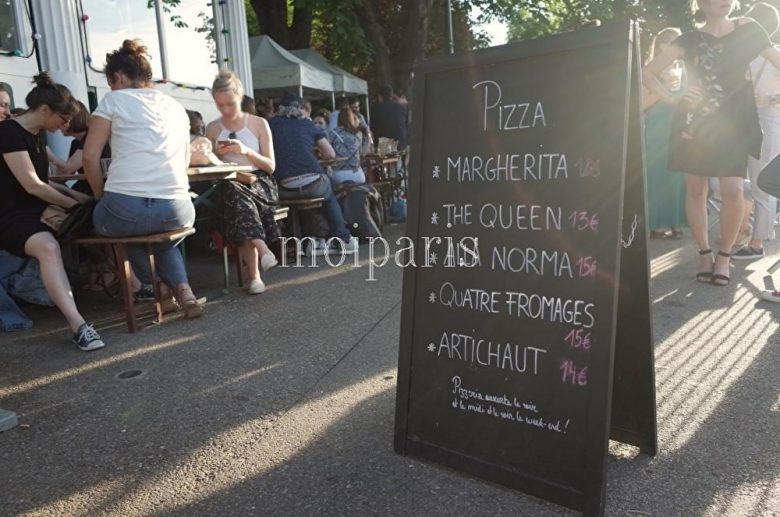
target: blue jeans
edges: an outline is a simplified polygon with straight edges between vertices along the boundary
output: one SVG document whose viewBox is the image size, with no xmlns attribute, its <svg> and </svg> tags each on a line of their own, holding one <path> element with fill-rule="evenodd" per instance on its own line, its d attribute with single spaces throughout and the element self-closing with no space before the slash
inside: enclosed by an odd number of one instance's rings
<svg viewBox="0 0 780 517">
<path fill-rule="evenodd" d="M 319 179 L 303 187 L 297 188 L 286 188 L 279 184 L 279 193 L 280 199 L 300 199 L 318 197 L 324 198 L 323 209 L 332 231 L 335 236 L 346 242 L 350 241 L 351 235 L 347 229 L 342 211 L 331 185 L 330 179 L 322 173 Z"/>
<path fill-rule="evenodd" d="M 193 226 L 195 218 L 195 209 L 190 199 L 162 199 L 142 198 L 109 192 L 105 192 L 95 209 L 93 216 L 95 230 L 100 234 L 108 236 L 131 236 L 165 232 Z M 188 282 L 184 261 L 174 242 L 154 246 L 155 265 L 162 280 L 172 288 Z M 141 281 L 145 283 L 151 283 L 151 273 L 144 245 L 127 245 L 127 253 L 134 270 Z"/>
</svg>

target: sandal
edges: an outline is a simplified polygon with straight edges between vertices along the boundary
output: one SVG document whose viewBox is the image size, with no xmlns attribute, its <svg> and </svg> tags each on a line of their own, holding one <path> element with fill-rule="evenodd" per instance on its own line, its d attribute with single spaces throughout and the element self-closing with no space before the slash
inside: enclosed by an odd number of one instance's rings
<svg viewBox="0 0 780 517">
<path fill-rule="evenodd" d="M 712 283 L 713 275 L 712 270 L 708 271 L 704 271 L 696 273 L 696 281 L 703 283 Z M 700 250 L 699 253 L 700 256 L 709 255 L 713 254 L 711 249 L 707 249 L 705 250 Z M 711 267 L 714 267 L 714 260 Z"/>
<path fill-rule="evenodd" d="M 185 318 L 192 319 L 202 316 L 203 312 L 203 306 L 200 304 L 189 286 L 184 285 L 178 287 L 176 290 L 177 294 L 176 297 L 185 314 Z"/>
<path fill-rule="evenodd" d="M 650 239 L 666 239 L 668 236 L 667 232 L 662 230 L 651 230 L 650 233 Z"/>
<path fill-rule="evenodd" d="M 711 283 L 716 286 L 728 286 L 730 282 L 730 276 L 720 274 L 716 274 L 712 273 L 711 276 Z M 717 255 L 723 257 L 729 258 L 730 260 L 731 255 L 730 253 L 726 253 L 720 250 Z"/>
<path fill-rule="evenodd" d="M 681 239 L 683 236 L 683 230 L 678 228 L 672 228 L 671 233 L 671 238 L 674 239 Z"/>
</svg>

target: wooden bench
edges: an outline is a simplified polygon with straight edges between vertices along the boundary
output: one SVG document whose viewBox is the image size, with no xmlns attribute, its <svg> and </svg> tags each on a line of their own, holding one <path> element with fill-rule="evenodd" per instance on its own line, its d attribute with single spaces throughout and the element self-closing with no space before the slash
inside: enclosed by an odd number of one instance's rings
<svg viewBox="0 0 780 517">
<path fill-rule="evenodd" d="M 151 278 L 155 296 L 155 310 L 158 322 L 163 322 L 163 316 L 159 280 L 156 273 L 153 245 L 175 243 L 195 233 L 195 228 L 183 228 L 167 232 L 145 235 L 121 237 L 112 237 L 97 235 L 76 239 L 71 242 L 81 245 L 108 245 L 112 247 L 116 260 L 128 329 L 131 334 L 138 331 L 137 318 L 134 303 L 133 294 L 130 283 L 132 271 L 130 262 L 127 253 L 126 245 L 140 244 L 145 246 L 150 266 Z"/>
<path fill-rule="evenodd" d="M 303 238 L 300 220 L 300 212 L 303 211 L 321 208 L 324 202 L 324 198 L 320 197 L 310 198 L 288 200 L 281 200 L 280 203 L 281 207 L 288 208 L 292 221 L 292 227 L 293 237 L 299 239 Z"/>
</svg>

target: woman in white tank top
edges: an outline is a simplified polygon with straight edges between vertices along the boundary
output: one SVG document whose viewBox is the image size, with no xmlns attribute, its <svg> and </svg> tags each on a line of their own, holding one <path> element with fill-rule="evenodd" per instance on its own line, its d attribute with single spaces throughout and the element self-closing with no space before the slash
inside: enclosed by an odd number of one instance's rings
<svg viewBox="0 0 780 517">
<path fill-rule="evenodd" d="M 265 119 L 241 112 L 241 103 L 244 93 L 240 80 L 232 71 L 222 71 L 215 80 L 212 89 L 212 95 L 222 117 L 207 125 L 206 136 L 212 141 L 215 152 L 225 161 L 254 167 L 259 180 L 251 184 L 240 183 L 236 181 L 225 182 L 223 193 L 223 201 L 228 240 L 237 244 L 242 259 L 247 268 L 250 295 L 265 292 L 265 285 L 261 279 L 260 270 L 266 271 L 277 265 L 277 260 L 267 245 L 279 239 L 279 228 L 274 218 L 275 206 L 278 201 L 272 176 L 275 168 L 275 160 L 271 132 Z"/>
</svg>

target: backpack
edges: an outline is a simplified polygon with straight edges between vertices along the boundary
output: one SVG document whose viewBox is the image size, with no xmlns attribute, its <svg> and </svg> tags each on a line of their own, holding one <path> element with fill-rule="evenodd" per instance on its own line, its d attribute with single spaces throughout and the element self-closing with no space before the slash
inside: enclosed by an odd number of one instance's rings
<svg viewBox="0 0 780 517">
<path fill-rule="evenodd" d="M 351 234 L 356 237 L 365 239 L 371 237 L 380 238 L 384 222 L 384 216 L 381 197 L 377 190 L 372 186 L 366 184 L 354 185 L 341 185 L 345 192 L 339 199 L 345 221 Z"/>
</svg>

